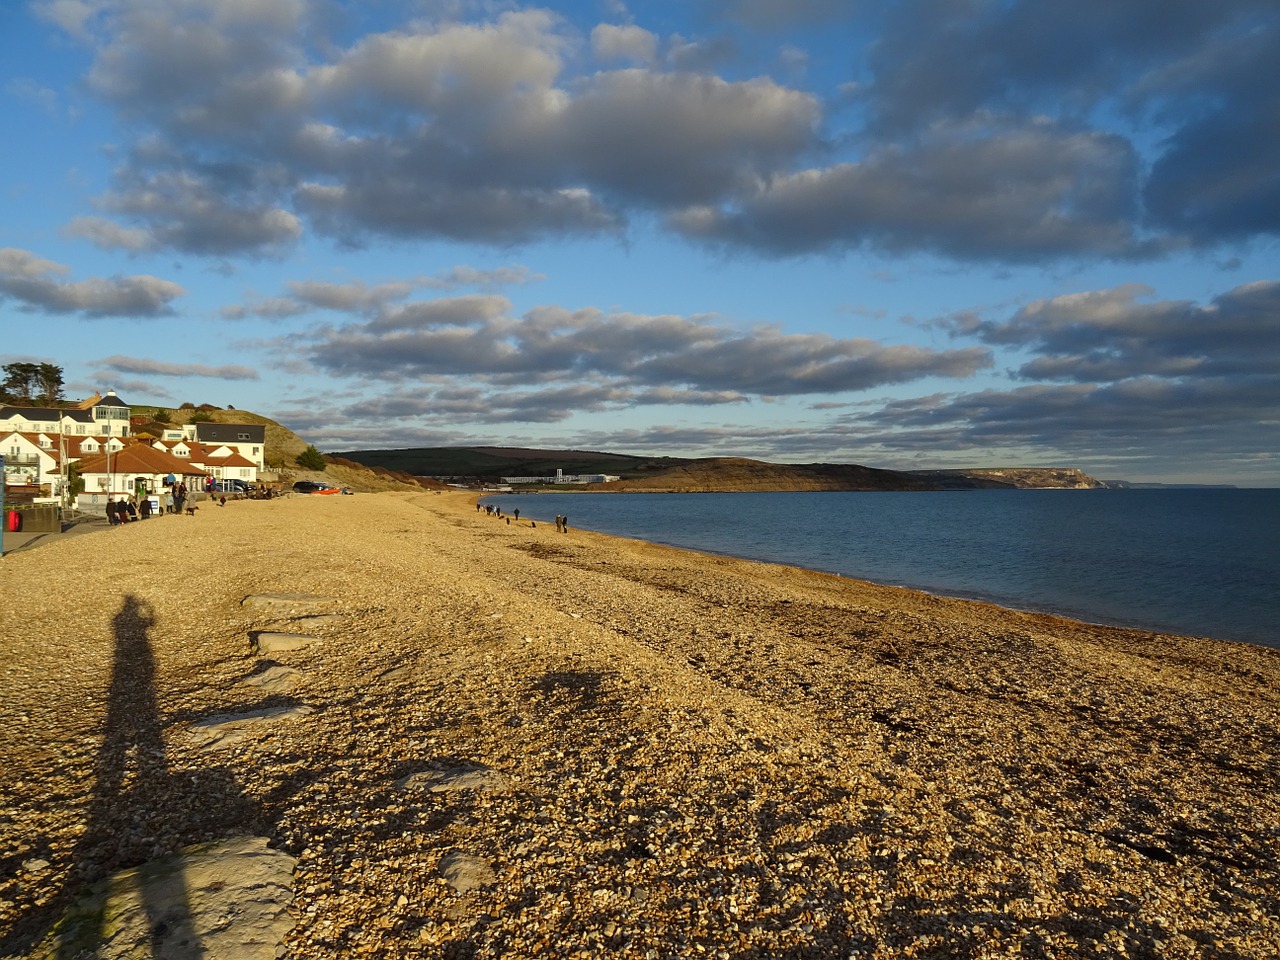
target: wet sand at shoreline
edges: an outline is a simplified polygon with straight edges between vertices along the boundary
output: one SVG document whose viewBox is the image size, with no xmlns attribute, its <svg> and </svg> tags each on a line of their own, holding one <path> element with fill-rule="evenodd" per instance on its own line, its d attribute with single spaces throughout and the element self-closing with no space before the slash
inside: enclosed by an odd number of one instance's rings
<svg viewBox="0 0 1280 960">
<path fill-rule="evenodd" d="M 0 560 L 0 724 L 7 775 L 0 786 L 0 954 L 23 956 L 47 930 L 59 907 L 94 879 L 204 840 L 255 833 L 299 860 L 283 957 L 379 957 L 1268 957 L 1280 941 L 1280 650 L 1114 629 L 802 571 L 484 516 L 464 494 L 384 494 L 238 502 L 19 551 Z M 239 711 L 303 707 L 269 728 L 214 747 L 198 734 L 200 722 Z M 258 630 L 315 636 L 310 646 L 253 656 L 248 638 Z M 323 598 L 302 611 L 245 606 L 246 596 L 300 592 Z M 127 718 L 137 742 L 108 754 L 112 718 Z M 275 688 L 246 684 L 273 664 L 292 669 Z M 476 867 L 471 884 L 449 879 L 460 858 Z M 461 772 L 479 776 L 467 788 L 447 788 Z"/>
</svg>

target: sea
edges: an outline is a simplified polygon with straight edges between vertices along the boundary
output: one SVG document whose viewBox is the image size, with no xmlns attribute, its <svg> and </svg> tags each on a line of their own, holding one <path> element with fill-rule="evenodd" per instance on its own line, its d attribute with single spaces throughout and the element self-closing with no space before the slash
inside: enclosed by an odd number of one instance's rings
<svg viewBox="0 0 1280 960">
<path fill-rule="evenodd" d="M 794 566 L 943 595 L 983 600 L 1016 609 L 1060 614 L 1088 622 L 1245 642 L 1280 648 L 1280 489 L 1187 489 L 1145 490 L 985 490 L 942 492 L 833 492 L 657 494 L 503 494 L 485 500 L 542 523 L 567 514 L 572 527 L 724 555 Z"/>
</svg>

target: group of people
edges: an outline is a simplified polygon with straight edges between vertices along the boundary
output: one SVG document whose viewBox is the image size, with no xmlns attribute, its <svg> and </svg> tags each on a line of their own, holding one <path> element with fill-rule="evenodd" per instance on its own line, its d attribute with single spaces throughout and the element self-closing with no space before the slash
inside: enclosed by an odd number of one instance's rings
<svg viewBox="0 0 1280 960">
<path fill-rule="evenodd" d="M 476 512 L 483 512 L 490 516 L 495 516 L 499 519 L 505 519 L 507 525 L 511 523 L 513 517 L 504 515 L 501 507 L 493 504 L 483 504 L 476 502 Z M 557 532 L 568 533 L 568 515 L 557 515 L 555 519 Z M 511 514 L 518 523 L 520 516 L 520 508 L 515 508 Z M 536 528 L 536 521 L 530 521 L 530 526 Z"/>
<path fill-rule="evenodd" d="M 127 496 L 116 499 L 109 499 L 106 505 L 106 512 L 108 520 L 112 526 L 149 518 L 156 512 L 157 506 L 145 491 L 140 491 L 136 498 Z M 184 483 L 179 482 L 167 488 L 160 500 L 159 508 L 163 513 L 180 514 L 184 511 L 188 497 L 188 491 Z"/>
</svg>

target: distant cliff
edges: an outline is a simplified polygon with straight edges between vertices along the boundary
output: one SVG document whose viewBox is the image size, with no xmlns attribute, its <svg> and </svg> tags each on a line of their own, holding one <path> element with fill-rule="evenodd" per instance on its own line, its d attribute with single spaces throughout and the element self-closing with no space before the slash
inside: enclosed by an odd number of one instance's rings
<svg viewBox="0 0 1280 960">
<path fill-rule="evenodd" d="M 910 475 L 939 489 L 1013 488 L 1020 489 L 1104 489 L 1108 485 L 1074 468 L 1013 468 L 911 471 Z"/>
</svg>

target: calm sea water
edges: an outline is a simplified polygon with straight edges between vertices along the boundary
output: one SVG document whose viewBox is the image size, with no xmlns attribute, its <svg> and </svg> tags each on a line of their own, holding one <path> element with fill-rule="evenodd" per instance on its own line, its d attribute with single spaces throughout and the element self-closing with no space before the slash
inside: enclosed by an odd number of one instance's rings
<svg viewBox="0 0 1280 960">
<path fill-rule="evenodd" d="M 939 493 L 517 494 L 490 498 L 508 514 L 518 506 L 523 516 L 552 523 L 556 514 L 567 514 L 575 527 L 709 552 L 802 567 L 942 594 L 987 600 L 1014 608 L 1058 613 L 1087 621 L 1280 646 L 1280 490 L 1187 490 L 1111 491 L 972 491 Z"/>
</svg>

